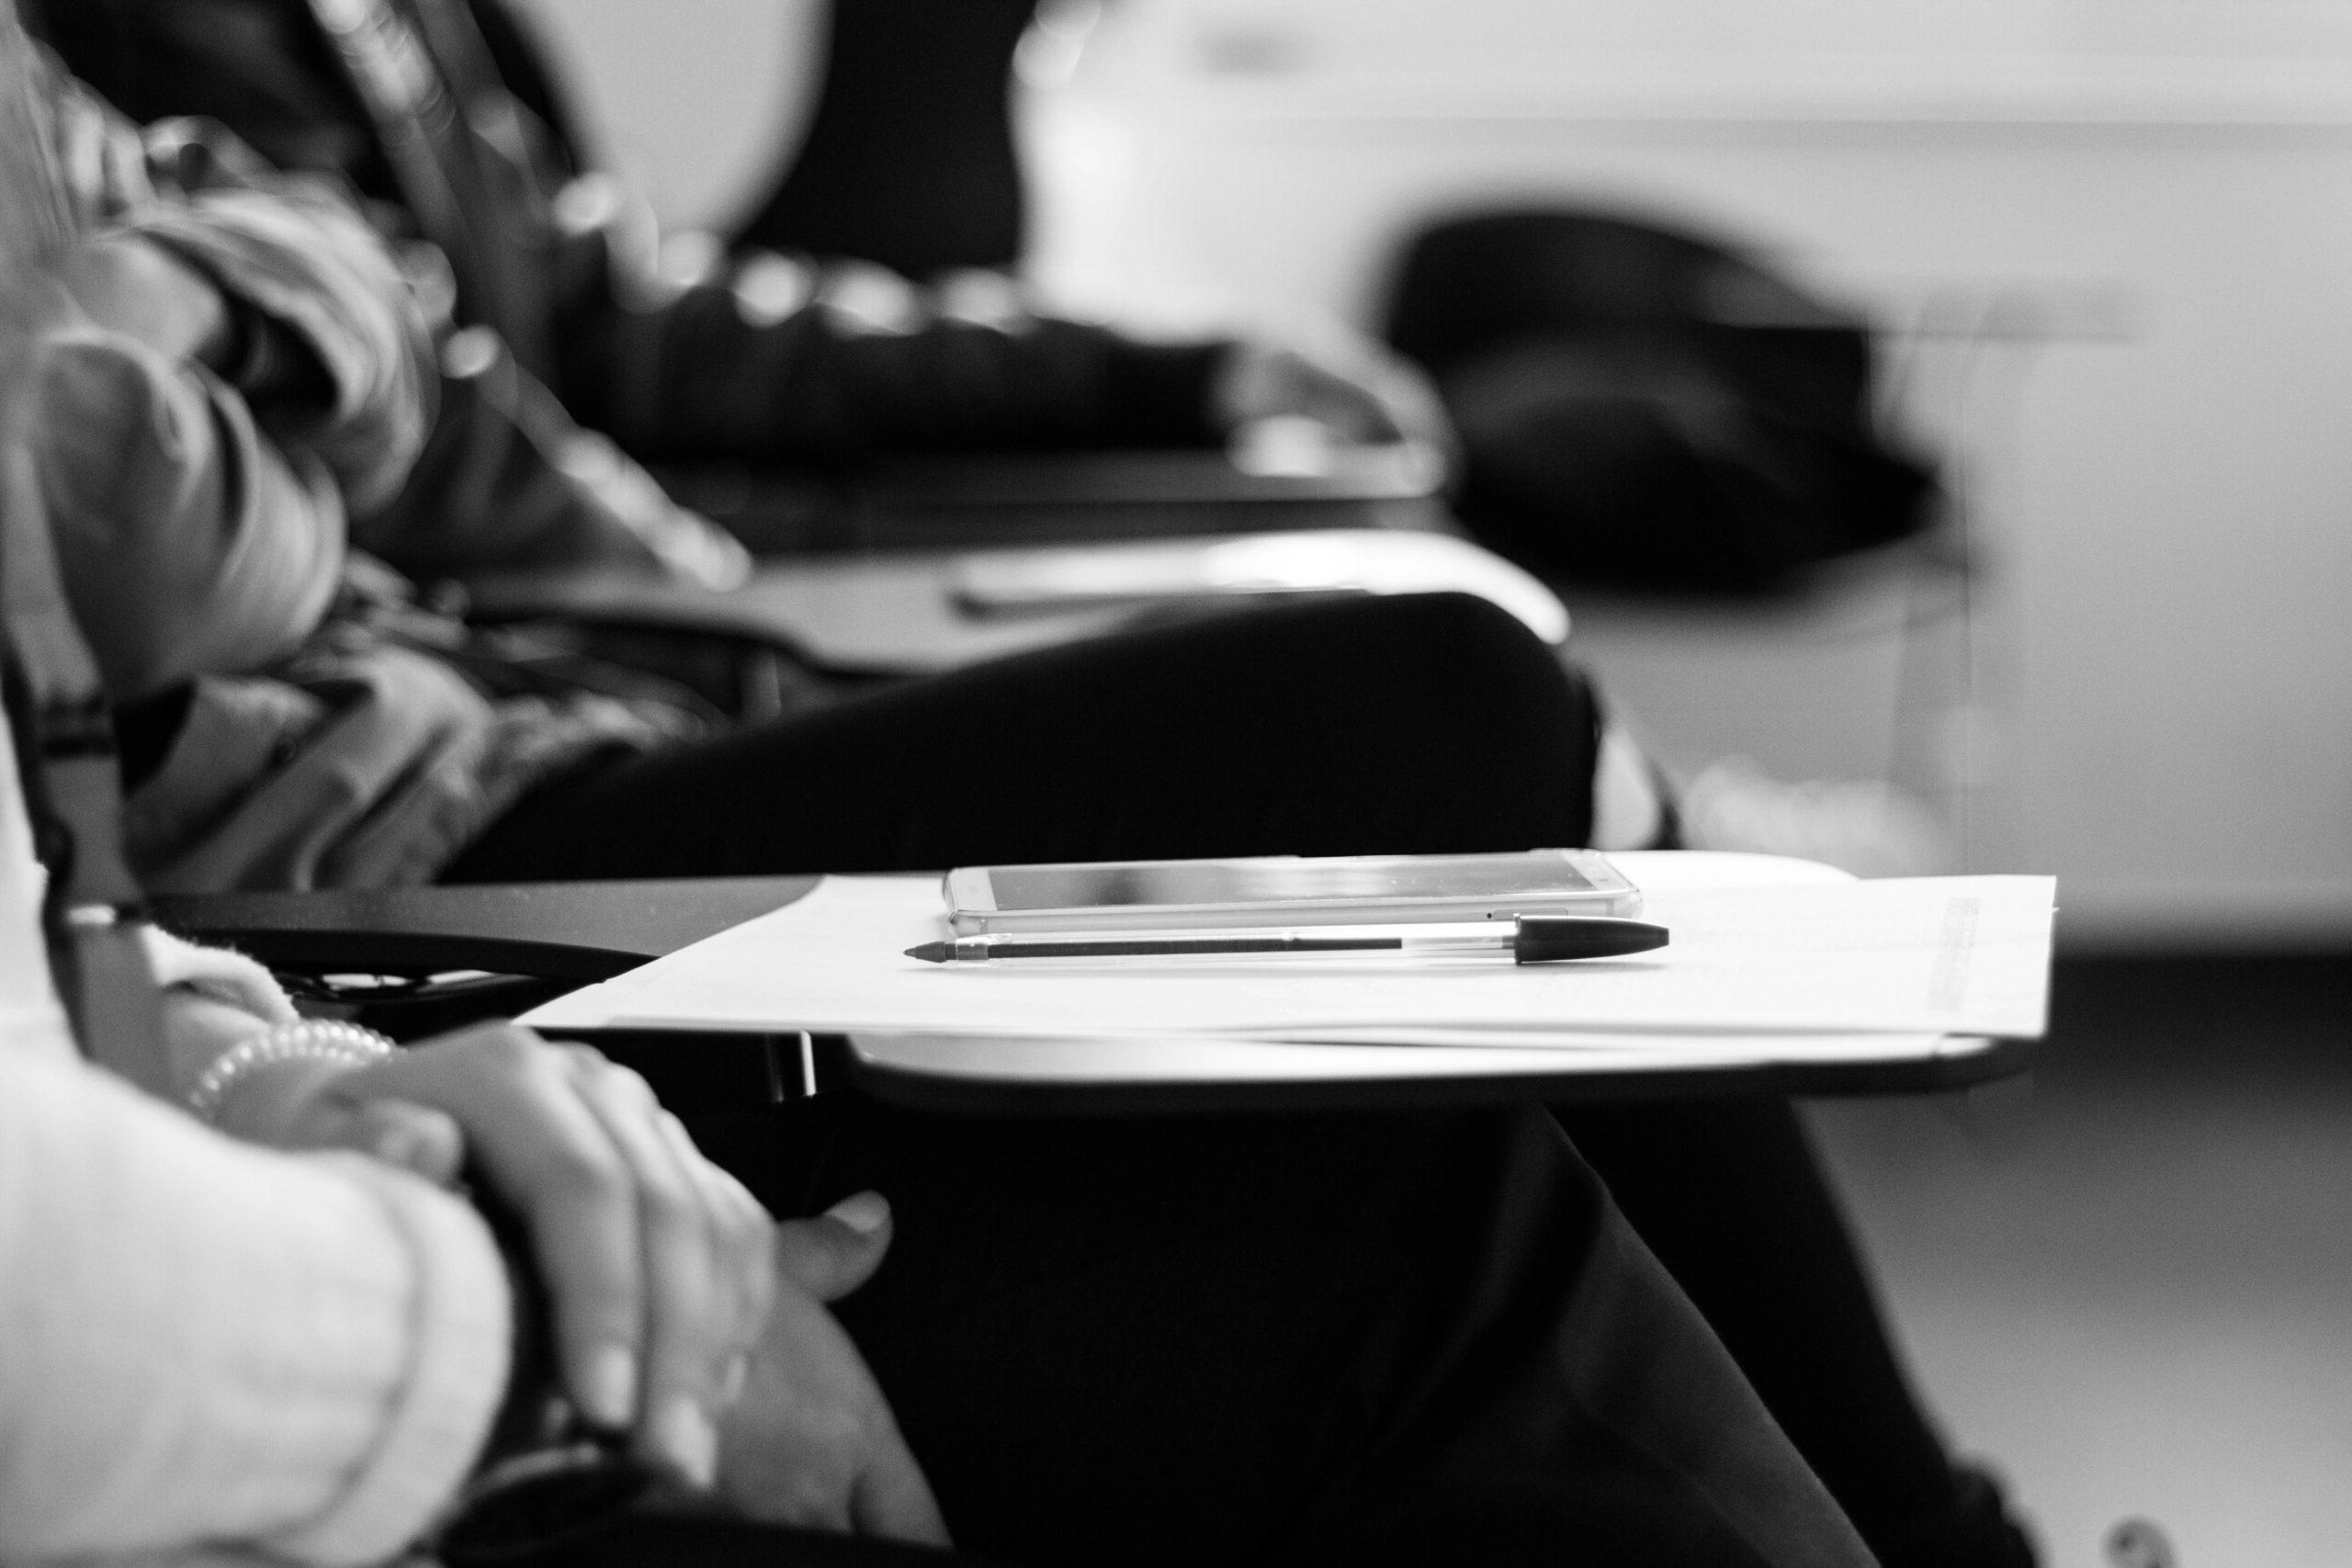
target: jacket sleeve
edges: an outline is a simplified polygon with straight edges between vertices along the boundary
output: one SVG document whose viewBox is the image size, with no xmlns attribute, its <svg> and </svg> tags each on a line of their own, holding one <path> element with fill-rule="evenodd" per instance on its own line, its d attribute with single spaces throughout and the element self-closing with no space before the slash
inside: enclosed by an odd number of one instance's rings
<svg viewBox="0 0 2352 1568">
<path fill-rule="evenodd" d="M 395 491 L 420 451 L 432 413 L 432 352 L 427 318 L 388 247 L 332 180 L 272 169 L 216 122 L 187 118 L 160 120 L 143 130 L 51 62 L 36 79 L 75 224 L 83 232 L 130 231 L 164 246 L 208 276 L 238 314 L 247 352 L 232 377 L 272 437 L 323 458 L 355 507 L 364 508 Z"/>
<path fill-rule="evenodd" d="M 734 261 L 724 279 L 657 293 L 653 302 L 571 301 L 559 380 L 575 414 L 647 460 L 839 465 L 890 453 L 1213 446 L 1208 387 L 1229 344 L 1220 342 L 1151 343 L 1107 326 L 1040 315 L 1002 299 L 979 310 L 962 307 L 950 290 L 916 287 L 867 264 L 817 264 L 757 252 Z"/>
<path fill-rule="evenodd" d="M 232 1543 L 299 1562 L 337 1565 L 384 1561 L 413 1540 L 462 1481 L 486 1432 L 507 1376 L 507 1284 L 484 1227 L 463 1203 L 409 1177 L 357 1156 L 293 1156 L 236 1144 L 74 1059 L 0 1050 L 0 1559 L 14 1562 Z"/>
<path fill-rule="evenodd" d="M 275 440 L 313 454 L 328 465 L 352 510 L 363 513 L 396 493 L 419 456 L 431 423 L 437 384 L 427 317 L 385 243 L 334 188 L 319 179 L 276 174 L 210 122 L 172 119 L 137 131 L 79 93 L 86 112 L 104 115 L 138 141 L 153 182 L 153 197 L 106 214 L 108 223 L 164 245 L 207 275 L 240 313 L 244 350 L 230 377 Z"/>
<path fill-rule="evenodd" d="M 649 218 L 605 176 L 588 170 L 542 85 L 555 79 L 521 34 L 484 28 L 530 135 L 513 176 L 531 195 L 497 221 L 534 223 L 542 319 L 476 321 L 498 333 L 582 424 L 608 433 L 639 459 L 834 465 L 889 451 L 1213 445 L 1206 389 L 1225 344 L 1151 344 L 1105 326 L 1012 311 L 969 316 L 916 290 L 917 310 L 874 313 L 849 296 L 870 293 L 871 269 L 829 269 L 795 300 L 777 285 L 784 258 L 752 255 L 721 281 L 680 291 L 653 281 Z M 210 113 L 280 165 L 315 169 L 349 180 L 402 235 L 423 232 L 378 142 L 376 130 L 297 0 L 39 0 L 46 34 L 79 73 L 136 117 Z M 501 7 L 478 2 L 476 11 L 495 19 Z"/>
<path fill-rule="evenodd" d="M 40 408 L 30 444 L 66 592 L 114 696 L 130 702 L 198 675 L 255 670 L 292 652 L 318 626 L 333 600 L 345 559 L 345 513 L 337 487 L 317 457 L 278 446 L 259 430 L 245 400 L 209 372 L 102 329 L 69 328 L 44 336 L 33 365 Z"/>
<path fill-rule="evenodd" d="M 269 1561 L 342 1564 L 387 1561 L 418 1536 L 472 1468 L 508 1378 L 511 1298 L 504 1270 L 481 1220 L 462 1201 L 388 1166 L 350 1156 L 291 1156 L 233 1142 L 80 1058 L 51 985 L 38 921 L 42 883 L 9 727 L 0 723 L 0 1562 L 109 1560 L 199 1546 L 241 1547 Z M 155 938 L 160 975 L 269 1016 L 286 1006 L 266 976 L 231 957 Z"/>
<path fill-rule="evenodd" d="M 168 362 L 86 321 L 62 314 L 40 344 L 44 416 L 38 456 L 71 596 L 85 616 L 111 688 L 127 699 L 198 671 L 247 669 L 287 652 L 312 629 L 330 601 L 343 556 L 345 507 L 396 491 L 417 457 L 430 417 L 430 350 L 423 317 L 379 238 L 321 184 L 270 173 L 216 129 L 183 123 L 142 132 L 50 62 L 38 62 L 17 84 L 49 154 L 50 182 L 77 236 L 136 235 L 181 257 L 220 290 L 246 347 L 225 380 L 200 365 Z"/>
</svg>

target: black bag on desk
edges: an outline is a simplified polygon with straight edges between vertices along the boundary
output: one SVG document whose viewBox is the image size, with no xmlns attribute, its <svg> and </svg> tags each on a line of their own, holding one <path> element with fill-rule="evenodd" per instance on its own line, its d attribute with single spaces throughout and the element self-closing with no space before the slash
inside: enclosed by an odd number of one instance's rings
<svg viewBox="0 0 2352 1568">
<path fill-rule="evenodd" d="M 1481 540 L 1540 573 L 1669 589 L 1761 588 L 1812 562 L 1900 537 L 1924 526 L 1935 485 L 1925 464 L 1888 448 L 1872 426 L 1871 336 L 1864 322 L 1808 297 L 1748 257 L 1713 241 L 1620 219 L 1566 211 L 1529 211 L 1454 220 L 1426 230 L 1409 245 L 1396 284 L 1387 327 L 1388 341 L 1434 376 L 1464 443 L 1460 517 Z"/>
</svg>

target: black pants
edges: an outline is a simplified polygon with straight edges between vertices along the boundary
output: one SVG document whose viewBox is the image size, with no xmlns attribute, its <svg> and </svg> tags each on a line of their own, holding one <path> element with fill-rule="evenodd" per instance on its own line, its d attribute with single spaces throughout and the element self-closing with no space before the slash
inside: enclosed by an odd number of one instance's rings
<svg viewBox="0 0 2352 1568">
<path fill-rule="evenodd" d="M 1589 690 L 1513 620 L 1480 600 L 1444 595 L 1335 603 L 1229 616 L 1006 660 L 850 699 L 810 716 L 594 770 L 525 799 L 447 873 L 456 881 L 944 869 L 955 863 L 1226 854 L 1430 852 L 1581 845 L 1589 834 L 1597 710 Z"/>
<path fill-rule="evenodd" d="M 925 869 L 992 861 L 1278 852 L 1445 852 L 1579 844 L 1589 833 L 1598 711 L 1592 694 L 1517 624 L 1478 600 L 1439 597 L 1326 604 L 1234 617 L 1029 656 L 867 695 L 810 717 L 591 773 L 525 801 L 452 870 L 462 880 Z M 1778 1102 L 1565 1111 L 1609 1182 L 1848 1509 L 1873 1535 L 1895 1536 L 1951 1504 L 1950 1465 L 1901 1379 L 1846 1234 L 1792 1116 Z M 968 1137 L 1022 1148 L 1035 1129 L 989 1128 Z M 1195 1134 L 1206 1151 L 1223 1135 L 1215 1125 Z"/>
<path fill-rule="evenodd" d="M 963 1549 L 1026 1562 L 1860 1564 L 1864 1549 L 1704 1325 L 1543 1111 L 1015 1121 L 922 1116 L 828 1095 L 773 1113 L 696 1126 L 696 1137 L 781 1213 L 810 1213 L 865 1187 L 891 1196 L 899 1227 L 882 1270 L 837 1311 L 874 1369 Z"/>
</svg>

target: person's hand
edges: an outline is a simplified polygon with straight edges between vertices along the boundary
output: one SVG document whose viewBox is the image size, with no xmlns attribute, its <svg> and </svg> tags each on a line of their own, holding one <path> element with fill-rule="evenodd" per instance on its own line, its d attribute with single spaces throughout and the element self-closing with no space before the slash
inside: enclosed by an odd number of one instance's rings
<svg viewBox="0 0 2352 1568">
<path fill-rule="evenodd" d="M 788 1222 L 777 1228 L 775 1258 L 778 1275 L 774 1303 L 741 1397 L 721 1420 L 718 1495 L 733 1509 L 764 1522 L 876 1536 L 936 1546 L 951 1544 L 935 1500 L 863 1358 L 824 1304 L 860 1287 L 880 1263 L 890 1238 L 889 1208 L 877 1193 L 865 1192 L 844 1201 L 819 1218 Z"/>
<path fill-rule="evenodd" d="M 150 923 L 136 928 L 152 973 L 161 987 L 161 1012 L 166 1049 L 177 1081 L 191 1085 L 207 1066 L 241 1041 L 272 1026 L 294 1022 L 300 1015 L 270 970 L 248 956 L 229 949 L 198 945 L 175 936 Z"/>
<path fill-rule="evenodd" d="M 1370 341 L 1354 340 L 1313 345 L 1267 340 L 1244 340 L 1229 350 L 1210 389 L 1211 420 L 1241 445 L 1269 421 L 1308 419 L 1336 439 L 1352 443 L 1417 443 L 1442 460 L 1451 455 L 1453 434 L 1434 389 L 1415 367 Z"/>
<path fill-rule="evenodd" d="M 85 238 L 68 249 L 57 263 L 57 276 L 80 310 L 98 325 L 133 339 L 172 359 L 222 368 L 234 339 L 233 322 L 225 298 L 207 276 L 164 248 L 136 235 L 114 234 Z"/>
<path fill-rule="evenodd" d="M 364 1066 L 294 1062 L 241 1078 L 219 1108 L 222 1129 L 287 1148 L 358 1148 L 444 1179 L 464 1160 L 522 1222 L 552 1303 L 557 1356 L 567 1391 L 591 1421 L 632 1431 L 635 1452 L 688 1487 L 707 1488 L 716 1473 L 718 1416 L 739 1393 L 776 1292 L 774 1224 L 741 1184 L 706 1160 L 640 1077 L 584 1047 L 549 1043 L 517 1025 L 486 1024 L 401 1050 Z"/>
</svg>

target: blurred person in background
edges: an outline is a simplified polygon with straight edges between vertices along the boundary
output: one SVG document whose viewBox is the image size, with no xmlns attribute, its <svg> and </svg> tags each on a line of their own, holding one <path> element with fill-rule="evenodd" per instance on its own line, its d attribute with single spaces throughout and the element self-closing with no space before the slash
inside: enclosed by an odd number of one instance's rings
<svg viewBox="0 0 2352 1568">
<path fill-rule="evenodd" d="M 892 452 L 1206 446 L 1259 419 L 1303 414 L 1346 440 L 1445 440 L 1442 412 L 1416 372 L 1368 344 L 1341 361 L 1282 344 L 1243 340 L 1167 343 L 1031 311 L 1007 277 L 913 283 L 870 263 L 755 252 L 682 276 L 664 273 L 650 213 L 609 176 L 590 167 L 552 64 L 510 6 L 455 0 L 36 0 L 27 18 L 83 78 L 137 120 L 192 113 L 218 119 L 280 167 L 335 174 L 361 196 L 373 220 L 430 269 L 447 310 L 443 425 L 465 425 L 478 402 L 501 403 L 564 467 L 640 497 L 652 481 L 575 427 L 602 434 L 639 461 L 844 468 Z M 360 539 L 410 572 L 540 558 L 519 537 L 495 547 L 454 536 L 459 529 L 516 530 L 447 503 L 469 476 L 456 452 L 484 438 L 450 428 L 411 480 L 412 504 L 394 509 Z M 646 527 L 671 559 L 710 576 L 725 573 L 727 554 L 672 515 Z"/>
<path fill-rule="evenodd" d="M 967 269 L 915 283 L 856 257 L 709 253 L 683 273 L 667 267 L 650 212 L 594 163 L 563 76 L 515 6 L 498 0 L 28 0 L 28 17 L 81 75 L 137 119 L 191 113 L 219 119 L 279 165 L 338 175 L 416 266 L 438 318 L 440 394 L 431 443 L 401 491 L 353 516 L 354 542 L 423 581 L 510 568 L 616 562 L 723 587 L 747 569 L 741 547 L 668 496 L 638 462 L 844 468 L 888 453 L 1207 446 L 1283 416 L 1305 416 L 1343 441 L 1411 440 L 1438 452 L 1453 445 L 1442 408 L 1416 368 L 1367 341 L 1334 353 L 1250 339 L 1168 343 L 1033 312 L 1006 276 Z M 1941 831 L 1924 812 L 1879 785 L 1784 785 L 1734 760 L 1698 772 L 1675 812 L 1627 725 L 1611 723 L 1601 762 L 1602 847 L 1662 842 L 1804 855 L 1871 875 L 1933 869 L 1945 854 Z M 942 138 L 886 124 L 854 92 L 900 88 L 873 41 L 907 18 L 893 11 L 838 18 L 865 39 L 857 83 L 827 85 L 818 135 L 832 155 L 812 190 L 847 220 L 858 215 L 848 184 L 941 154 Z M 1001 69 L 1023 9 L 1014 3 L 957 23 L 975 64 L 942 61 L 938 47 L 909 49 L 968 92 Z M 785 660 L 757 698 L 778 712 L 828 702 L 837 682 Z M 875 231 L 908 243 L 913 192 L 874 192 Z M 810 195 L 790 180 L 776 200 Z"/>
</svg>

